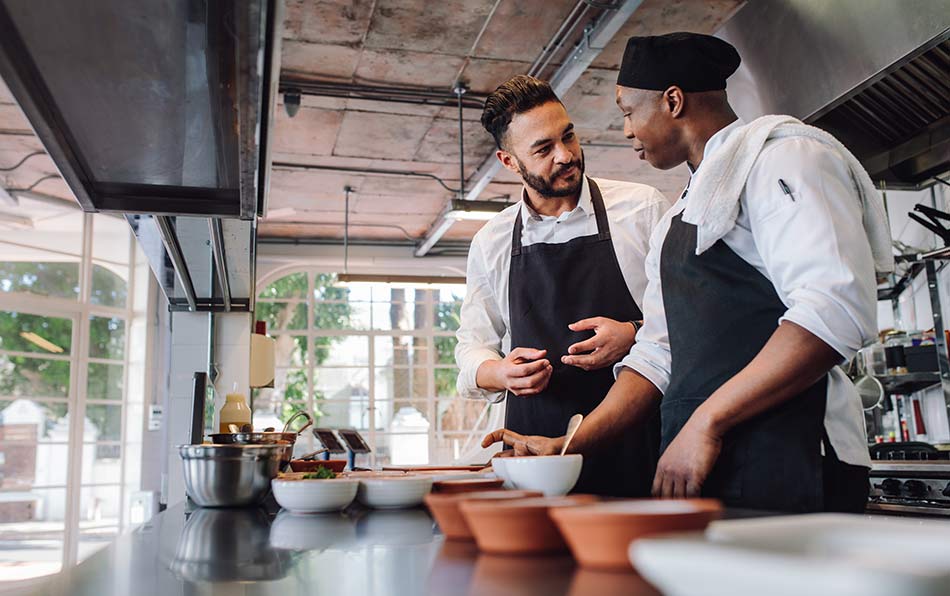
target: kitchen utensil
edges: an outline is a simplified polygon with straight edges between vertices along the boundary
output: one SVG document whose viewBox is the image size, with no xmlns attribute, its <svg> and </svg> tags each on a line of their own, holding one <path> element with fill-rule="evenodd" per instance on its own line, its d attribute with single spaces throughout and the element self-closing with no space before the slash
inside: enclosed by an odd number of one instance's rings
<svg viewBox="0 0 950 596">
<path fill-rule="evenodd" d="M 368 507 L 382 509 L 390 509 L 415 507 L 422 504 L 424 498 L 431 490 L 433 482 L 431 476 L 419 475 L 407 475 L 398 477 L 364 477 L 359 479 L 359 486 L 357 497 L 360 502 Z"/>
<path fill-rule="evenodd" d="M 882 383 L 877 378 L 866 375 L 855 380 L 854 384 L 861 399 L 863 409 L 869 410 L 879 405 L 885 394 Z"/>
<path fill-rule="evenodd" d="M 549 497 L 496 501 L 467 501 L 460 504 L 460 511 L 468 524 L 481 551 L 494 554 L 536 554 L 564 551 L 568 548 L 549 514 L 549 510 L 556 507 L 568 507 L 595 503 L 599 499 L 592 495 L 575 495 L 562 497 Z"/>
<path fill-rule="evenodd" d="M 560 454 L 562 456 L 566 454 L 569 445 L 579 427 L 583 420 L 583 415 L 578 413 L 571 417 L 569 421 L 565 437 L 565 441 L 562 447 Z"/>
<path fill-rule="evenodd" d="M 288 424 L 298 417 L 303 416 L 308 419 L 308 424 L 304 425 L 299 431 L 263 432 L 248 431 L 225 433 L 213 433 L 209 435 L 213 444 L 227 444 L 253 445 L 283 443 L 287 448 L 283 463 L 289 462 L 292 456 L 294 443 L 301 432 L 312 424 L 312 418 L 306 412 L 300 411 L 288 420 Z"/>
<path fill-rule="evenodd" d="M 629 569 L 628 548 L 630 543 L 648 535 L 670 532 L 699 531 L 721 515 L 722 506 L 718 501 L 709 499 L 694 499 L 662 500 L 639 499 L 608 502 L 574 507 L 555 508 L 549 512 L 578 563 L 583 567 L 620 570 Z"/>
<path fill-rule="evenodd" d="M 538 456 L 507 457 L 504 464 L 505 473 L 516 488 L 524 490 L 533 490 L 540 491 L 546 496 L 558 496 L 567 494 L 575 485 L 582 470 L 583 458 L 582 454 L 570 454 L 566 455 Z"/>
<path fill-rule="evenodd" d="M 285 445 L 181 445 L 177 447 L 182 458 L 186 493 L 198 505 L 204 507 L 224 507 L 254 505 L 261 502 L 270 491 L 270 481 L 277 476 L 285 451 Z"/>
<path fill-rule="evenodd" d="M 297 411 L 294 415 L 289 418 L 282 429 L 283 433 L 291 432 L 290 429 L 293 421 L 302 416 L 307 419 L 307 423 L 295 432 L 298 435 L 308 428 L 313 425 L 313 419 L 309 414 L 303 411 Z"/>
<path fill-rule="evenodd" d="M 315 513 L 339 511 L 345 508 L 353 501 L 356 496 L 359 484 L 359 480 L 344 478 L 320 479 L 295 480 L 273 479 L 272 484 L 275 500 L 284 508 L 295 513 Z"/>
<path fill-rule="evenodd" d="M 328 451 L 327 447 L 318 450 L 304 455 L 295 459 L 305 461 L 313 460 L 316 456 Z"/>
<path fill-rule="evenodd" d="M 464 501 L 469 500 L 518 499 L 542 496 L 540 492 L 534 491 L 506 490 L 495 490 L 491 491 L 449 494 L 441 494 L 431 493 L 425 496 L 424 501 L 427 507 L 447 539 L 456 540 L 473 540 L 473 536 L 459 509 L 459 504 Z"/>
</svg>

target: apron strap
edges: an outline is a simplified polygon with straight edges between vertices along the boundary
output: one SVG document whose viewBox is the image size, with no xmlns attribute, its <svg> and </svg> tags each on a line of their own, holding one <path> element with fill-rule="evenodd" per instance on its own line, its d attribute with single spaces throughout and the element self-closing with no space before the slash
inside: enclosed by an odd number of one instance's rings
<svg viewBox="0 0 950 596">
<path fill-rule="evenodd" d="M 587 179 L 592 203 L 596 220 L 598 232 L 597 236 L 599 240 L 610 240 L 611 238 L 606 210 L 602 195 L 597 185 L 589 176 Z M 519 211 L 515 218 L 515 222 L 513 227 L 511 249 L 511 256 L 516 256 L 521 254 L 522 244 L 522 237 L 523 223 L 522 212 L 519 208 Z M 520 209 L 524 209 L 523 203 Z"/>
<path fill-rule="evenodd" d="M 605 207 L 602 195 L 596 183 L 591 178 L 587 178 L 589 185 L 591 199 L 595 214 L 598 231 L 598 239 L 603 240 L 610 240 L 611 236 Z"/>
<path fill-rule="evenodd" d="M 511 256 L 517 256 L 521 254 L 522 248 L 522 230 L 523 224 L 522 219 L 522 210 L 526 207 L 522 204 L 515 218 L 515 223 L 513 227 L 511 250 Z"/>
</svg>

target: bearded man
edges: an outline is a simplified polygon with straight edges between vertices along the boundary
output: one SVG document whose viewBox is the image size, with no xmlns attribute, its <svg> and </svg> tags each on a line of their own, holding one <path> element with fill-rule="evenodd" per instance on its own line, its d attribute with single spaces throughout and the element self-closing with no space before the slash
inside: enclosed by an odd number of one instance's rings
<svg viewBox="0 0 950 596">
<path fill-rule="evenodd" d="M 528 76 L 516 76 L 499 87 L 487 98 L 481 122 L 497 143 L 496 158 L 525 183 L 520 201 L 495 216 L 473 238 L 467 263 L 467 293 L 462 307 L 456 357 L 460 372 L 457 385 L 460 395 L 506 402 L 505 429 L 523 435 L 561 436 L 572 414 L 590 414 L 606 395 L 614 381 L 611 367 L 628 354 L 642 321 L 641 305 L 647 284 L 644 265 L 652 230 L 670 205 L 659 191 L 647 185 L 586 177 L 583 153 L 567 110 L 547 83 Z M 576 491 L 611 496 L 648 496 L 658 455 L 658 419 L 601 447 L 604 453 L 586 458 Z"/>
</svg>

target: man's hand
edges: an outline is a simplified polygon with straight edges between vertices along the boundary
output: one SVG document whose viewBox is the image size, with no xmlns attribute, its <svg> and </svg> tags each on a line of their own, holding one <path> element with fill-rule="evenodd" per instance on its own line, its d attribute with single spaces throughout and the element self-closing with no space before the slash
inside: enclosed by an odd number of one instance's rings
<svg viewBox="0 0 950 596">
<path fill-rule="evenodd" d="M 629 352 L 635 340 L 636 330 L 632 322 L 621 322 L 604 317 L 594 317 L 575 322 L 568 327 L 573 331 L 594 330 L 595 334 L 592 338 L 571 345 L 568 350 L 568 355 L 562 356 L 561 360 L 565 364 L 578 367 L 587 371 L 603 368 L 617 362 Z M 592 352 L 588 354 L 580 355 L 585 352 Z"/>
<path fill-rule="evenodd" d="M 695 417 L 690 418 L 667 448 L 659 460 L 652 490 L 654 496 L 665 498 L 677 498 L 698 497 L 703 484 L 708 477 L 720 454 L 722 443 L 722 438 Z"/>
<path fill-rule="evenodd" d="M 502 457 L 536 455 L 554 455 L 560 453 L 565 437 L 550 438 L 539 436 L 527 436 L 505 429 L 497 429 L 483 438 L 482 447 L 486 448 L 500 441 L 514 449 L 508 450 L 509 455 L 501 455 Z"/>
<path fill-rule="evenodd" d="M 476 381 L 478 386 L 489 391 L 502 391 L 506 390 L 517 396 L 525 396 L 536 395 L 546 388 L 550 379 L 553 369 L 549 361 L 545 357 L 547 350 L 519 347 L 514 349 L 502 360 L 487 360 L 480 365 L 476 374 Z"/>
</svg>

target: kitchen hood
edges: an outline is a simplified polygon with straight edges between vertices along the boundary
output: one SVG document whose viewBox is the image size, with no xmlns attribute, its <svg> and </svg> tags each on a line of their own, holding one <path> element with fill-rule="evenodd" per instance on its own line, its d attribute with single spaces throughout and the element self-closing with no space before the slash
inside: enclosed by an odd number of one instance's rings
<svg viewBox="0 0 950 596">
<path fill-rule="evenodd" d="M 746 4 L 717 34 L 737 47 L 744 63 L 728 83 L 730 101 L 744 120 L 767 114 L 789 114 L 831 132 L 859 158 L 878 187 L 913 189 L 928 187 L 950 171 L 950 12 L 946 3 L 927 0 L 867 3 L 863 0 L 760 0 Z"/>
<path fill-rule="evenodd" d="M 84 210 L 89 211 L 235 217 L 250 220 L 261 210 L 266 185 L 262 156 L 273 87 L 269 82 L 273 3 L 266 0 L 168 0 L 76 2 L 72 0 L 0 0 L 0 73 Z"/>
<path fill-rule="evenodd" d="M 254 266 L 257 216 L 264 213 L 270 166 L 268 149 L 279 68 L 279 34 L 281 3 L 275 0 L 98 0 L 89 3 L 70 0 L 0 0 L 0 73 L 82 208 L 90 212 L 119 212 L 126 215 L 173 310 L 252 310 L 254 305 Z"/>
</svg>

